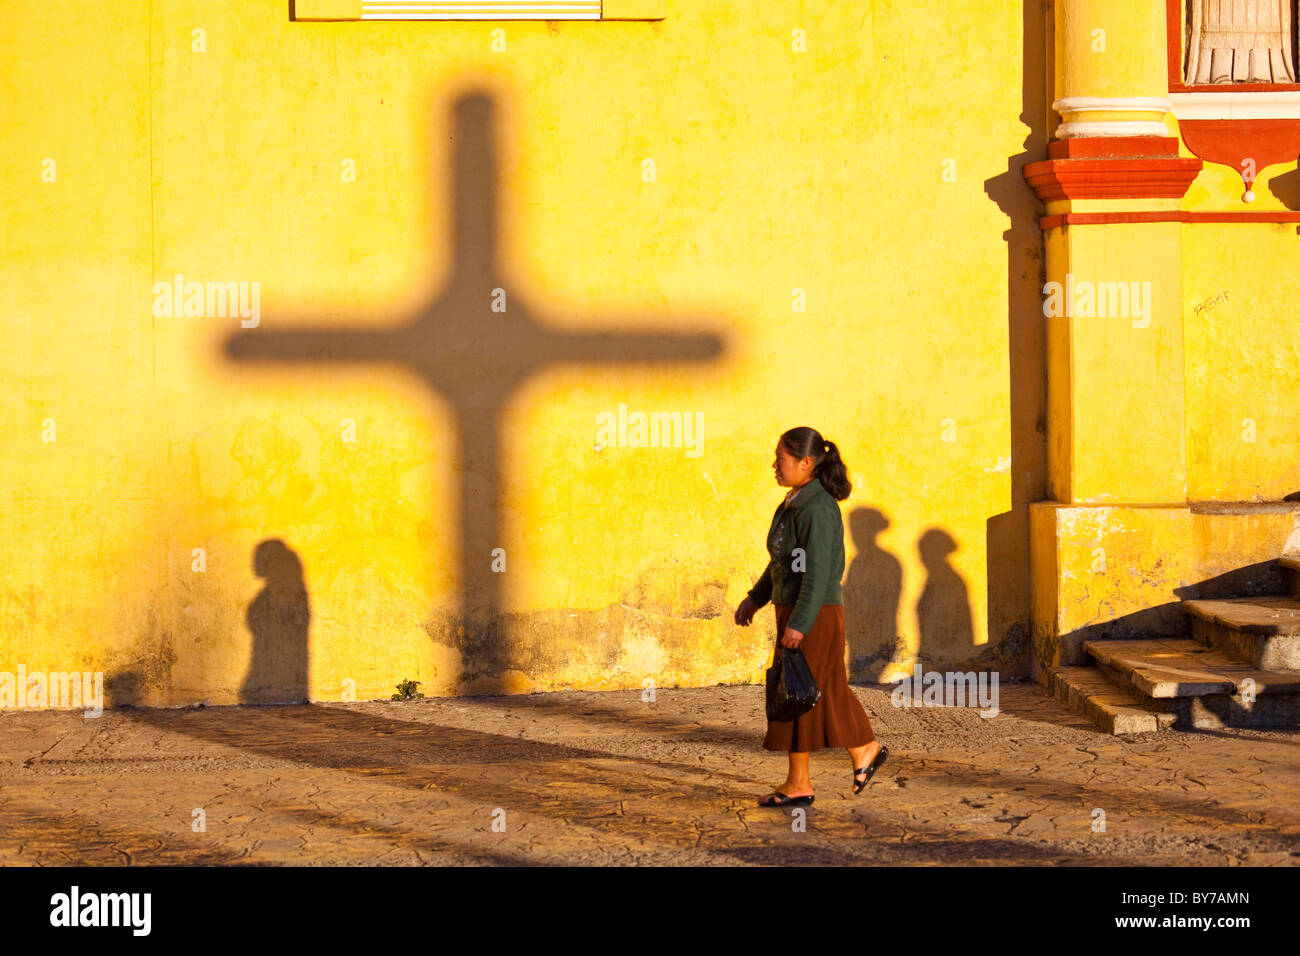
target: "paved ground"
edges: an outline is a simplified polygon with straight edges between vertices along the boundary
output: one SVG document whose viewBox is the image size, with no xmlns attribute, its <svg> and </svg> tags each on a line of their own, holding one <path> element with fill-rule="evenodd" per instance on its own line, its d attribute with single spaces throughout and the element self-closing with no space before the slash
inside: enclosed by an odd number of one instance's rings
<svg viewBox="0 0 1300 956">
<path fill-rule="evenodd" d="M 0 863 L 11 864 L 759 864 L 932 863 L 1294 865 L 1300 861 L 1300 733 L 1275 731 L 1167 732 L 1112 738 L 1065 711 L 1035 683 L 1001 684 L 1001 715 L 985 720 L 974 709 L 894 709 L 885 686 L 855 686 L 891 756 L 863 796 L 852 797 L 847 753 L 827 750 L 811 757 L 816 799 L 800 832 L 792 812 L 758 808 L 754 801 L 785 777 L 785 755 L 761 751 L 763 690 L 758 686 L 660 690 L 653 704 L 628 691 L 256 708 L 107 712 L 98 720 L 60 713 L 10 712 L 0 715 Z M 1105 832 L 1093 831 L 1095 809 L 1105 812 Z M 192 828 L 196 808 L 204 812 L 206 831 Z"/>
</svg>

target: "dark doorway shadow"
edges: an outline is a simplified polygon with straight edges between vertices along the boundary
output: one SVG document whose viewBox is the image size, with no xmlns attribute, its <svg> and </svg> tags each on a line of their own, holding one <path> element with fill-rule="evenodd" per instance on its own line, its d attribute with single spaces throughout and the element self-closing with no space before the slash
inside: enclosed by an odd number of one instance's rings
<svg viewBox="0 0 1300 956">
<path fill-rule="evenodd" d="M 932 527 L 923 533 L 918 542 L 918 551 L 928 577 L 917 605 L 917 615 L 920 640 L 917 657 L 927 664 L 931 661 L 957 663 L 969 660 L 974 650 L 973 620 L 970 607 L 967 585 L 947 558 L 958 549 L 956 541 L 946 531 Z"/>
<path fill-rule="evenodd" d="M 1010 510 L 990 517 L 986 524 L 988 656 L 1008 676 L 1027 676 L 1030 672 L 1030 609 L 1029 504 L 1047 498 L 1046 442 L 1047 380 L 1042 290 L 1045 279 L 1044 243 L 1038 222 L 1040 204 L 1021 173 L 1027 163 L 1045 159 L 1049 133 L 1050 7 L 1041 0 L 1026 0 L 1022 5 L 1022 110 L 1019 119 L 1028 129 L 1023 142 L 1024 151 L 1009 157 L 1006 171 L 984 182 L 986 194 L 1010 220 L 1003 234 L 1006 244 L 1007 335 L 1009 363 Z"/>
<path fill-rule="evenodd" d="M 857 552 L 845 578 L 844 591 L 850 679 L 856 681 L 875 681 L 880 670 L 876 663 L 896 661 L 902 648 L 897 625 L 902 589 L 902 564 L 896 556 L 880 547 L 876 538 L 890 526 L 889 518 L 877 508 L 862 507 L 853 509 L 849 516 L 849 530 Z"/>
<path fill-rule="evenodd" d="M 267 539 L 258 544 L 253 555 L 254 574 L 265 580 L 265 585 L 252 601 L 247 612 L 246 623 L 254 639 L 249 668 L 240 690 L 239 699 L 244 704 L 299 703 L 308 700 L 308 634 L 311 615 L 302 562 L 295 552 L 278 539 Z"/>
<path fill-rule="evenodd" d="M 450 266 L 426 292 L 426 304 L 381 325 L 322 324 L 320 316 L 278 316 L 227 338 L 226 355 L 239 363 L 313 364 L 325 383 L 338 363 L 390 366 L 420 378 L 454 422 L 444 441 L 451 445 L 460 483 L 445 496 L 455 509 L 457 551 L 451 556 L 459 581 L 456 600 L 431 612 L 423 627 L 433 641 L 460 651 L 462 684 L 485 678 L 496 690 L 506 669 L 526 669 L 507 634 L 507 618 L 503 611 L 503 575 L 493 568 L 494 549 L 509 548 L 502 516 L 503 418 L 514 395 L 535 376 L 565 365 L 599 369 L 654 364 L 696 365 L 719 359 L 724 352 L 725 316 L 710 317 L 711 329 L 698 319 L 679 318 L 669 327 L 656 327 L 641 317 L 612 317 L 574 329 L 551 322 L 517 290 L 513 274 L 499 258 L 498 138 L 493 97 L 481 89 L 457 96 L 448 128 L 429 126 L 425 134 L 430 156 L 452 141 L 452 183 L 441 174 L 430 175 L 430 203 L 444 208 L 450 221 Z M 432 236 L 428 246 L 442 248 L 441 236 Z M 621 331 L 629 325 L 645 331 Z"/>
</svg>

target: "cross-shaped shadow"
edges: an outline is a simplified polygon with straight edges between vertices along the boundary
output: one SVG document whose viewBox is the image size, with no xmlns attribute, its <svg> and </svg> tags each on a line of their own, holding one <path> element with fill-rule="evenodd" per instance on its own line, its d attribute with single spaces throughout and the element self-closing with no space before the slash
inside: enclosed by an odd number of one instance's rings
<svg viewBox="0 0 1300 956">
<path fill-rule="evenodd" d="M 460 627 L 453 630 L 463 658 L 462 680 L 499 675 L 512 665 L 510 643 L 503 624 L 501 575 L 491 569 L 492 549 L 505 546 L 501 517 L 501 417 L 511 397 L 531 376 L 559 365 L 695 363 L 718 359 L 725 349 L 721 335 L 705 330 L 687 335 L 666 329 L 642 332 L 562 330 L 538 321 L 532 310 L 508 289 L 497 256 L 499 242 L 495 195 L 497 146 L 491 95 L 476 90 L 457 99 L 453 112 L 453 177 L 450 186 L 453 264 L 441 296 L 403 323 L 384 329 L 351 330 L 292 322 L 292 330 L 274 331 L 265 320 L 255 329 L 237 332 L 226 340 L 227 357 L 243 362 L 394 363 L 418 374 L 451 408 L 457 433 L 459 488 Z"/>
</svg>

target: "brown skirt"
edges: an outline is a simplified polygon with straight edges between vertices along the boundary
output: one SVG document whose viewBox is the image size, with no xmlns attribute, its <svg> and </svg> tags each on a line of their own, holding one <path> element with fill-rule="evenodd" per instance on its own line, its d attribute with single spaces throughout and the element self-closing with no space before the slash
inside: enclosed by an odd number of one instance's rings
<svg viewBox="0 0 1300 956">
<path fill-rule="evenodd" d="M 875 739 L 867 714 L 849 686 L 845 662 L 846 644 L 843 605 L 824 604 L 821 608 L 810 632 L 805 635 L 799 646 L 821 691 L 821 697 L 812 709 L 791 721 L 769 721 L 763 749 L 802 753 L 831 748 L 849 748 L 870 744 Z M 779 604 L 775 606 L 777 630 L 776 649 L 780 647 L 780 640 L 795 605 Z"/>
</svg>

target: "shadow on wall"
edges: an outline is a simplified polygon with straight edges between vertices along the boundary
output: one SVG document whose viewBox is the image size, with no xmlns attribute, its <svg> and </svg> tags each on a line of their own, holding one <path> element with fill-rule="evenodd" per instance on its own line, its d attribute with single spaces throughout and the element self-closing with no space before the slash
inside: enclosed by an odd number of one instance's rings
<svg viewBox="0 0 1300 956">
<path fill-rule="evenodd" d="M 516 391 L 536 375 L 558 366 L 583 366 L 607 371 L 612 367 L 711 362 L 724 355 L 724 338 L 707 329 L 685 333 L 649 325 L 641 315 L 602 322 L 612 330 L 565 330 L 543 320 L 539 311 L 514 291 L 498 258 L 497 137 L 492 96 L 477 90 L 454 101 L 450 129 L 430 129 L 426 134 L 430 152 L 449 139 L 454 143 L 453 176 L 449 195 L 443 195 L 443 179 L 430 179 L 431 202 L 450 210 L 452 264 L 444 287 L 432 291 L 428 305 L 398 323 L 378 327 L 368 322 L 357 328 L 321 323 L 320 317 L 286 316 L 231 335 L 224 344 L 228 359 L 272 365 L 309 363 L 319 369 L 321 384 L 329 385 L 331 364 L 341 362 L 396 367 L 416 373 L 450 412 L 454 433 L 445 437 L 459 470 L 460 485 L 446 496 L 461 503 L 456 553 L 460 592 L 451 610 L 434 609 L 424 625 L 431 640 L 460 651 L 462 683 L 485 677 L 496 687 L 505 670 L 524 670 L 540 649 L 514 646 L 523 637 L 507 631 L 502 576 L 492 569 L 492 551 L 506 539 L 501 513 L 502 451 L 501 418 Z M 278 639 L 295 640 L 287 631 L 299 621 L 292 613 L 285 621 L 259 618 L 259 626 L 281 631 Z M 276 676 L 258 661 L 244 691 L 260 694 L 262 676 Z M 284 608 L 269 599 L 259 615 L 279 614 Z M 622 325 L 644 328 L 641 332 L 617 331 Z"/>
<path fill-rule="evenodd" d="M 988 518 L 986 529 L 987 629 L 990 661 L 1016 677 L 1030 674 L 1030 620 L 1029 503 L 1047 498 L 1047 378 L 1042 289 L 1045 281 L 1045 257 L 1038 199 L 1022 175 L 1025 164 L 1046 158 L 1049 122 L 1049 62 L 1046 49 L 1051 5 L 1035 0 L 1024 0 L 1022 7 L 1022 111 L 1019 118 L 1024 127 L 1023 151 L 1009 156 L 1006 171 L 983 182 L 986 194 L 1007 218 L 1009 227 L 1003 232 L 1006 248 L 1007 345 L 1009 362 L 1009 461 L 999 461 L 996 467 L 1010 471 L 1010 510 Z"/>
<path fill-rule="evenodd" d="M 850 512 L 848 525 L 857 554 L 849 566 L 843 588 L 851 680 L 875 682 L 890 664 L 911 671 L 915 660 L 941 663 L 963 669 L 978 666 L 1013 672 L 1008 676 L 1017 676 L 1024 649 L 1019 643 L 976 645 L 968 585 L 948 559 L 959 547 L 950 533 L 938 528 L 927 529 L 918 540 L 918 552 L 927 576 L 915 609 L 920 642 L 913 656 L 898 631 L 903 575 L 902 563 L 895 555 L 881 547 L 877 539 L 891 524 L 887 516 L 875 507 L 861 507 Z"/>
<path fill-rule="evenodd" d="M 936 528 L 930 528 L 923 533 L 918 542 L 918 552 L 926 573 L 926 582 L 916 608 L 920 641 L 918 655 L 922 661 L 930 660 L 961 662 L 969 658 L 975 646 L 973 624 L 967 586 L 958 572 L 949 562 L 949 556 L 957 550 L 957 543 L 949 533 Z"/>
<path fill-rule="evenodd" d="M 843 587 L 850 676 L 852 680 L 875 681 L 880 670 L 876 664 L 902 660 L 906 650 L 898 631 L 898 616 L 902 590 L 902 565 L 896 556 L 880 547 L 877 538 L 891 525 L 886 515 L 876 508 L 862 507 L 850 511 L 848 529 L 854 542 L 856 554 L 849 566 Z"/>
<path fill-rule="evenodd" d="M 249 669 L 240 690 L 239 701 L 245 704 L 291 703 L 305 702 L 308 698 L 308 632 L 311 615 L 302 562 L 295 552 L 278 539 L 269 539 L 259 543 L 254 552 L 254 573 L 265 580 L 265 585 L 249 605 L 245 621 L 253 638 Z"/>
<path fill-rule="evenodd" d="M 1268 183 L 1268 190 L 1289 210 L 1300 210 L 1300 167 L 1274 176 Z M 1300 233 L 1300 226 L 1296 229 Z"/>
<path fill-rule="evenodd" d="M 280 539 L 268 539 L 259 543 L 253 551 L 253 571 L 265 583 L 246 609 L 244 620 L 253 640 L 248 667 L 237 696 L 240 704 L 277 704 L 300 703 L 309 700 L 309 634 L 311 614 L 303 566 L 299 556 Z M 105 686 L 112 706 L 133 707 L 154 705 L 147 703 L 171 688 L 170 669 L 177 659 L 172 642 L 166 640 L 159 651 L 105 677 Z"/>
<path fill-rule="evenodd" d="M 452 261 L 444 287 L 432 291 L 428 306 L 387 326 L 366 322 L 354 328 L 313 316 L 264 317 L 259 326 L 230 335 L 224 346 L 228 359 L 270 367 L 291 365 L 315 367 L 323 386 L 331 385 L 331 366 L 341 362 L 402 369 L 417 374 L 450 412 L 453 433 L 445 436 L 460 467 L 461 485 L 445 497 L 460 501 L 456 556 L 460 591 L 448 609 L 432 609 L 424 627 L 431 640 L 460 651 L 462 681 L 496 679 L 535 656 L 536 648 L 519 646 L 524 637 L 507 629 L 501 575 L 492 572 L 492 551 L 503 539 L 501 417 L 513 395 L 534 376 L 559 366 L 696 365 L 718 361 L 726 352 L 721 323 L 687 332 L 650 327 L 644 316 L 612 317 L 601 323 L 612 330 L 561 329 L 514 292 L 498 259 L 497 138 L 492 95 L 477 90 L 454 100 L 450 129 L 430 125 L 425 137 L 431 153 L 450 138 L 454 152 L 449 194 L 442 179 L 429 177 L 430 201 L 449 210 Z M 1033 218 L 1034 199 L 1018 173 L 1028 155 L 1014 157 L 1008 172 L 987 183 L 989 193 L 1011 217 L 1009 272 L 1011 322 L 1012 512 L 989 521 L 989 636 L 1009 654 L 1027 613 L 1027 503 L 1041 483 L 1040 441 L 1042 376 L 1041 313 L 1033 251 L 1042 247 Z M 240 697 L 245 702 L 287 702 L 306 698 L 308 606 L 300 559 L 282 542 L 269 542 L 261 563 L 267 583 L 246 615 L 255 647 Z M 858 598 L 851 607 L 858 625 L 850 629 L 853 660 L 860 666 L 900 653 L 897 624 L 902 578 L 899 560 L 874 543 L 889 520 L 873 508 L 849 518 L 860 547 L 847 582 Z M 920 607 L 922 652 L 932 657 L 930 643 L 970 656 L 973 628 L 966 585 L 947 561 L 944 540 L 931 536 L 922 549 L 928 579 Z M 1038 137 L 1044 121 L 1029 109 L 1027 98 L 1028 143 Z M 546 628 L 531 629 L 544 641 Z M 617 331 L 629 325 L 646 331 Z"/>
</svg>

